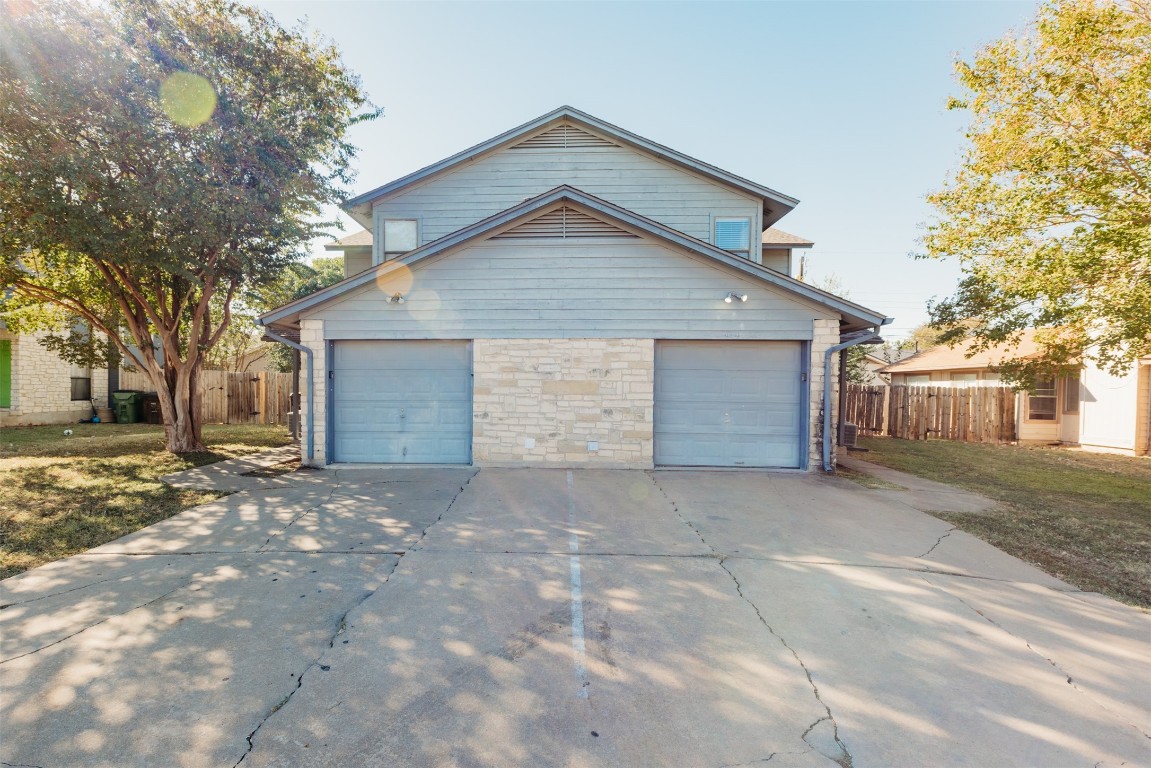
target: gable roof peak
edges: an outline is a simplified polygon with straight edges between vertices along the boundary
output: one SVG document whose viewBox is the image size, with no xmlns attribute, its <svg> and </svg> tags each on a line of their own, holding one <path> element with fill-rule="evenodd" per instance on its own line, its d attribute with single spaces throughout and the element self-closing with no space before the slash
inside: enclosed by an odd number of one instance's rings
<svg viewBox="0 0 1151 768">
<path fill-rule="evenodd" d="M 424 168 L 350 199 L 341 208 L 363 223 L 371 220 L 371 205 L 374 200 L 447 171 L 488 152 L 508 146 L 555 121 L 567 120 L 615 142 L 641 151 L 689 171 L 696 173 L 759 198 L 763 201 L 763 225 L 770 226 L 799 204 L 797 199 L 741 177 L 657 143 L 568 105 L 563 105 L 532 120 Z"/>
</svg>

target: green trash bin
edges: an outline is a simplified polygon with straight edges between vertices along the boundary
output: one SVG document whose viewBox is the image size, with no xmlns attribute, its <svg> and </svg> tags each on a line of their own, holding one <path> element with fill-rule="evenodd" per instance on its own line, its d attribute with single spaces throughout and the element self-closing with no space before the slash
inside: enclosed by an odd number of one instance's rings
<svg viewBox="0 0 1151 768">
<path fill-rule="evenodd" d="M 117 423 L 137 423 L 141 421 L 142 402 L 143 392 L 124 390 L 112 392 L 116 419 Z"/>
</svg>

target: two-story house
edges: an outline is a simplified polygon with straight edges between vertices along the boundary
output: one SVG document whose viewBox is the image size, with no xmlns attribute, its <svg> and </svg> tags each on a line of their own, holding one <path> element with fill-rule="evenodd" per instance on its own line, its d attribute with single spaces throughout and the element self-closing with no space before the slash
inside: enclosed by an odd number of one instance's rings
<svg viewBox="0 0 1151 768">
<path fill-rule="evenodd" d="M 486 465 L 645 467 L 668 465 L 816 469 L 829 461 L 838 369 L 832 347 L 873 339 L 885 316 L 790 278 L 794 250 L 812 243 L 773 228 L 799 201 L 565 106 L 453 156 L 348 201 L 343 208 L 367 230 L 331 246 L 344 252 L 349 278 L 259 318 L 269 335 L 299 344 L 312 368 L 304 394 L 303 454 L 307 463 L 452 463 Z"/>
</svg>

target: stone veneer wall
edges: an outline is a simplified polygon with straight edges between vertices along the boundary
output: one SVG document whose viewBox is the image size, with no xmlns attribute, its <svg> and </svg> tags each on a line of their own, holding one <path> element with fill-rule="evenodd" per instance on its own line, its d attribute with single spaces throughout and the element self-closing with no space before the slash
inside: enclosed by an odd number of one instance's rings
<svg viewBox="0 0 1151 768">
<path fill-rule="evenodd" d="M 815 319 L 813 327 L 813 340 L 811 346 L 810 371 L 810 417 L 809 470 L 822 472 L 823 396 L 825 365 L 824 357 L 826 349 L 840 343 L 839 323 L 838 319 Z M 837 422 L 838 408 L 838 387 L 837 382 L 839 352 L 831 356 L 832 379 L 831 402 L 827 405 L 831 408 L 833 431 Z M 836 463 L 836 444 L 832 441 L 832 464 Z"/>
<path fill-rule="evenodd" d="M 0 426 L 12 426 L 73 423 L 91 417 L 91 407 L 88 401 L 71 401 L 71 366 L 38 343 L 42 333 L 17 335 L 0 331 L 0 339 L 11 340 L 11 377 L 12 387 L 10 408 L 0 409 Z M 91 394 L 99 406 L 105 405 L 107 400 L 107 374 L 105 369 L 95 369 L 90 372 L 92 380 Z"/>
<path fill-rule="evenodd" d="M 474 341 L 473 462 L 482 465 L 568 465 L 646 468 L 653 466 L 654 341 L 650 339 L 481 339 Z M 597 443 L 596 450 L 589 450 L 588 441 Z"/>
<path fill-rule="evenodd" d="M 323 466 L 326 462 L 326 412 L 327 383 L 326 344 L 323 337 L 323 320 L 315 319 L 302 319 L 301 324 L 301 344 L 313 350 L 313 377 L 312 382 L 316 407 L 314 426 L 314 453 L 311 466 Z M 308 463 L 306 458 L 307 444 L 306 428 L 308 413 L 308 403 L 306 383 L 306 358 L 301 355 L 301 429 L 300 434 L 302 463 Z"/>
</svg>

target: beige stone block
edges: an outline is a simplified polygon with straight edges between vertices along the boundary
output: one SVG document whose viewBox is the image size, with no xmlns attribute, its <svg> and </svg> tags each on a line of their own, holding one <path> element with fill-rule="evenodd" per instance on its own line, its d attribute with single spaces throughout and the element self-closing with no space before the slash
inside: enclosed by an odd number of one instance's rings
<svg viewBox="0 0 1151 768">
<path fill-rule="evenodd" d="M 600 385 L 599 381 L 577 380 L 554 380 L 550 381 L 544 381 L 542 385 L 543 394 L 576 395 L 589 395 L 598 393 Z"/>
</svg>

